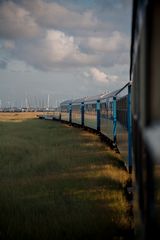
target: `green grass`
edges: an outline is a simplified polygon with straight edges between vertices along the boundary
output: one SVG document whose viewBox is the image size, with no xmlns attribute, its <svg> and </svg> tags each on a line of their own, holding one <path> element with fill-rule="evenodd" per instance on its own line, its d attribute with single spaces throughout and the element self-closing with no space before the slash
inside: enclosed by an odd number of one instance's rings
<svg viewBox="0 0 160 240">
<path fill-rule="evenodd" d="M 118 155 L 111 151 L 110 149 L 100 142 L 98 136 L 60 123 L 35 119 L 19 121 L 0 122 L 0 238 L 6 240 L 46 240 L 50 239 L 54 240 L 65 239 L 69 240 L 110 239 L 128 239 L 128 235 L 130 228 L 130 220 L 127 214 L 128 204 L 125 199 L 123 187 L 128 177 L 125 171 L 121 160 Z"/>
</svg>

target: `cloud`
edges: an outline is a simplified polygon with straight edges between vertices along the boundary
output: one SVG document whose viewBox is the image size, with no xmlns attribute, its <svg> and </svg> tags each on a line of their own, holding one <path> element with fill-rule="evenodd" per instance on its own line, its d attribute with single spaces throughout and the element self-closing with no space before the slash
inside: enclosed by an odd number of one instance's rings
<svg viewBox="0 0 160 240">
<path fill-rule="evenodd" d="M 0 5 L 0 14 L 1 18 L 0 25 L 0 37 L 8 40 L 3 43 L 3 48 L 8 51 L 11 57 L 25 62 L 33 66 L 42 70 L 52 70 L 58 63 L 60 67 L 90 64 L 94 64 L 97 60 L 92 54 L 88 54 L 84 51 L 82 51 L 72 35 L 56 29 L 67 28 L 90 28 L 95 27 L 97 21 L 90 10 L 82 13 L 67 9 L 66 7 L 54 2 L 47 2 L 43 0 L 36 0 L 32 1 L 28 0 L 24 0 L 20 1 L 3 1 Z"/>
<path fill-rule="evenodd" d="M 1 38 L 11 39 L 28 38 L 32 38 L 38 36 L 40 33 L 40 28 L 35 21 L 28 11 L 17 4 L 11 1 L 5 1 L 0 4 L 0 34 Z"/>
<path fill-rule="evenodd" d="M 89 73 L 84 72 L 86 73 L 83 74 L 87 77 L 91 76 L 95 81 L 103 83 L 108 83 L 112 81 L 116 81 L 118 78 L 118 76 L 113 75 L 109 75 L 98 69 L 99 68 L 92 67 L 91 69 L 90 67 Z"/>
<path fill-rule="evenodd" d="M 22 2 L 22 6 L 24 6 L 34 17 L 39 25 L 46 28 L 50 28 L 59 29 L 63 30 L 64 28 L 73 30 L 73 28 L 79 28 L 87 29 L 96 28 L 98 24 L 98 20 L 91 10 L 87 10 L 82 12 L 74 11 L 76 10 L 69 9 L 62 5 L 55 2 L 47 2 L 43 0 L 23 0 Z"/>
<path fill-rule="evenodd" d="M 8 41 L 4 41 L 3 47 L 10 58 L 23 61 L 30 65 L 42 70 L 49 71 L 58 67 L 62 69 L 65 67 L 94 66 L 100 65 L 104 67 L 107 66 L 112 66 L 115 64 L 125 64 L 129 62 L 129 37 L 121 31 L 112 31 L 108 27 L 112 21 L 103 22 L 101 16 L 96 9 L 90 8 L 76 8 L 74 2 L 73 6 L 64 4 L 65 1 L 59 1 L 39 0 L 10 0 L 0 2 L 0 14 L 1 18 L 0 25 L 0 37 Z M 113 1 L 108 0 L 109 6 L 116 6 Z M 80 0 L 78 5 L 83 5 L 84 3 L 80 4 Z M 119 1 L 123 4 L 123 0 Z"/>
<path fill-rule="evenodd" d="M 85 53 L 81 52 L 78 45 L 77 45 L 73 36 L 66 35 L 64 32 L 55 30 L 48 30 L 46 36 L 34 42 L 29 42 L 24 45 L 19 43 L 17 49 L 15 49 L 14 54 L 17 58 L 22 60 L 35 67 L 44 70 L 53 70 L 54 67 L 61 66 L 70 66 L 90 64 L 96 63 L 94 57 Z"/>
<path fill-rule="evenodd" d="M 80 44 L 86 48 L 87 48 L 95 52 L 107 52 L 105 53 L 112 52 L 124 52 L 129 51 L 130 44 L 130 40 L 128 36 L 118 31 L 115 31 L 106 37 L 96 37 L 92 36 L 87 38 L 83 38 L 79 39 Z"/>
<path fill-rule="evenodd" d="M 90 71 L 90 73 L 93 78 L 94 79 L 99 82 L 108 82 L 107 75 L 103 72 L 96 68 L 91 68 Z"/>
<path fill-rule="evenodd" d="M 86 53 L 91 54 L 97 59 L 96 63 L 99 65 L 104 66 L 108 66 L 108 67 L 112 66 L 116 64 L 124 65 L 125 64 L 129 64 L 129 58 L 130 40 L 129 36 L 123 33 L 118 31 L 113 32 L 105 34 L 108 36 L 97 36 L 81 37 L 77 37 L 76 40 L 79 45 L 81 49 L 83 49 Z"/>
<path fill-rule="evenodd" d="M 119 45 L 123 44 L 117 41 L 117 45 L 113 43 L 112 47 L 105 49 L 104 42 L 102 46 L 99 42 L 99 45 L 92 45 L 93 49 L 90 52 L 80 47 L 81 42 L 76 40 L 75 36 L 68 35 L 61 31 L 55 30 L 48 30 L 44 36 L 33 41 L 10 41 L 8 40 L 3 42 L 3 47 L 9 52 L 11 57 L 25 62 L 30 65 L 42 70 L 47 71 L 51 71 L 57 67 L 62 68 L 67 67 L 90 66 L 95 66 L 100 64 L 103 66 L 112 66 L 117 63 L 122 65 L 128 63 L 128 55 L 125 50 L 121 49 Z M 104 47 L 104 51 L 102 51 L 101 47 Z M 108 52 L 106 56 L 107 50 Z"/>
</svg>

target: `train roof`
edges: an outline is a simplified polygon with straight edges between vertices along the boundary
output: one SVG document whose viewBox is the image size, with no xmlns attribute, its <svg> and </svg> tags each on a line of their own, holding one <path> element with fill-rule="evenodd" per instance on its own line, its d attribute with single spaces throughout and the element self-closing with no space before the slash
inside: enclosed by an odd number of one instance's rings
<svg viewBox="0 0 160 240">
<path fill-rule="evenodd" d="M 79 98 L 72 101 L 72 104 L 80 103 L 84 102 L 87 98 L 88 97 L 82 97 L 84 98 Z"/>
<path fill-rule="evenodd" d="M 120 89 L 116 90 L 112 92 L 103 94 L 101 94 L 94 96 L 86 98 L 85 102 L 93 102 L 99 100 L 101 101 L 102 100 L 113 98 L 115 96 L 122 90 Z"/>
<path fill-rule="evenodd" d="M 115 96 L 123 97 L 122 96 L 120 93 L 130 84 L 132 83 L 129 82 L 121 88 L 117 90 L 113 91 L 109 93 L 105 93 L 93 96 L 88 96 L 81 98 L 80 98 L 73 100 L 69 100 L 63 101 L 60 105 L 60 106 L 65 105 L 72 104 L 74 105 L 82 103 L 82 102 L 87 103 L 94 103 L 98 100 L 103 101 L 107 99 L 113 98 Z"/>
<path fill-rule="evenodd" d="M 72 100 L 66 100 L 62 102 L 61 101 L 60 105 L 67 105 L 72 103 Z"/>
<path fill-rule="evenodd" d="M 119 90 L 117 90 L 109 93 L 101 94 L 93 96 L 89 96 L 82 98 L 76 99 L 72 101 L 72 104 L 80 103 L 85 102 L 85 103 L 90 102 L 96 102 L 98 100 L 108 99 L 113 97 Z"/>
<path fill-rule="evenodd" d="M 102 95 L 100 99 L 105 99 L 114 97 L 118 92 L 120 89 L 116 90 L 112 92 L 105 94 Z"/>
</svg>

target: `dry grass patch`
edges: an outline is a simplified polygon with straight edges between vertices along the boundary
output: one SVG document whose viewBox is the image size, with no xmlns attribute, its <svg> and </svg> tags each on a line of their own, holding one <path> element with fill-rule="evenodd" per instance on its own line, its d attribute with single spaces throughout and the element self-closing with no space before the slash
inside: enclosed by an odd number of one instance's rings
<svg viewBox="0 0 160 240">
<path fill-rule="evenodd" d="M 37 118 L 38 113 L 39 115 L 42 113 L 37 112 L 39 113 L 35 112 L 17 112 L 17 113 L 15 112 L 11 113 L 5 112 L 1 112 L 0 115 L 0 121 L 7 122 L 21 122 L 25 120 Z"/>
</svg>

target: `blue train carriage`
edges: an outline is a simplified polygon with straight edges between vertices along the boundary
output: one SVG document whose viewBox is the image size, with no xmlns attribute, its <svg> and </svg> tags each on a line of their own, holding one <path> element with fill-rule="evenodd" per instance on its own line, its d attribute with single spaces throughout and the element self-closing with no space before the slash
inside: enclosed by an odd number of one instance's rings
<svg viewBox="0 0 160 240">
<path fill-rule="evenodd" d="M 134 169 L 133 174 L 135 193 L 134 193 L 135 229 L 136 239 L 143 239 L 147 240 L 151 239 L 155 239 L 159 236 L 160 222 L 160 24 L 160 0 L 133 0 L 133 7 L 132 30 L 131 53 L 130 77 L 133 82 L 132 90 L 133 94 L 132 93 L 133 131 L 133 149 Z"/>
<path fill-rule="evenodd" d="M 86 97 L 78 99 L 72 101 L 72 122 L 73 124 L 77 124 L 83 126 L 84 126 L 84 102 L 86 98 Z"/>
<path fill-rule="evenodd" d="M 111 139 L 114 144 L 116 145 L 116 123 L 117 121 L 115 113 L 116 113 L 116 104 L 114 107 L 114 100 L 113 98 L 117 91 L 115 91 L 113 92 L 101 95 L 100 98 L 100 129 L 102 134 L 106 136 L 110 139 Z M 114 125 L 115 127 L 115 132 L 114 129 Z"/>
<path fill-rule="evenodd" d="M 55 106 L 53 113 L 53 119 L 60 120 L 61 120 L 61 113 L 60 106 L 56 107 Z"/>
<path fill-rule="evenodd" d="M 114 91 L 110 93 L 97 95 L 98 96 L 89 97 L 84 100 L 84 125 L 97 131 L 111 140 L 115 146 L 117 146 L 125 162 L 126 166 L 130 173 L 132 169 L 132 156 L 131 149 L 132 145 L 131 116 L 131 84 L 129 81 L 125 86 L 118 90 Z"/>
<path fill-rule="evenodd" d="M 67 100 L 65 101 L 64 101 L 60 104 L 61 120 L 63 121 L 70 122 L 71 124 L 72 120 L 72 100 Z"/>
<path fill-rule="evenodd" d="M 100 131 L 100 96 L 102 95 L 96 95 L 98 96 L 87 97 L 84 102 L 84 126 L 85 126 L 92 129 L 99 131 Z"/>
<path fill-rule="evenodd" d="M 131 124 L 131 84 L 130 82 L 120 89 L 107 94 L 101 95 L 100 98 L 100 130 L 102 134 L 106 136 L 110 139 L 112 140 L 114 146 L 118 146 L 117 147 L 124 160 L 126 166 L 129 172 L 131 172 L 132 168 L 132 157 L 131 150 L 132 144 L 131 137 L 132 139 Z"/>
<path fill-rule="evenodd" d="M 66 121 L 75 124 L 92 129 L 100 133 L 109 139 L 110 139 L 113 145 L 117 146 L 122 156 L 129 171 L 131 170 L 131 130 L 131 112 L 130 105 L 128 102 L 130 94 L 128 94 L 128 89 L 130 89 L 130 83 L 127 83 L 124 87 L 118 90 L 105 94 L 101 94 L 94 96 L 73 100 L 69 100 L 65 101 L 60 104 L 61 118 L 62 121 Z"/>
<path fill-rule="evenodd" d="M 115 141 L 118 148 L 125 161 L 126 166 L 130 174 L 132 171 L 132 129 L 131 110 L 131 82 L 128 82 L 127 84 L 117 91 L 116 92 L 113 97 L 114 115 L 114 141 Z"/>
</svg>

